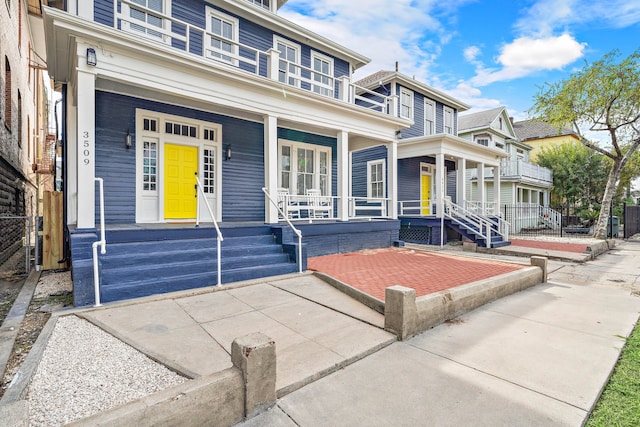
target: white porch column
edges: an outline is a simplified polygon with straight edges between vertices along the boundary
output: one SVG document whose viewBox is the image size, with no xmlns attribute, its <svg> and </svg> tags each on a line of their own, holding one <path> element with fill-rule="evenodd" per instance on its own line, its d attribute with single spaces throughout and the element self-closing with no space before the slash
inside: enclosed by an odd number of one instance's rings
<svg viewBox="0 0 640 427">
<path fill-rule="evenodd" d="M 501 207 L 501 169 L 499 165 L 494 167 L 494 181 L 493 185 L 494 195 L 493 197 L 497 212 L 494 213 L 499 214 Z"/>
<path fill-rule="evenodd" d="M 483 207 L 486 201 L 485 180 L 485 163 L 477 163 L 477 173 L 478 195 L 478 201 L 481 207 Z"/>
<path fill-rule="evenodd" d="M 458 158 L 456 168 L 457 172 L 456 177 L 457 182 L 456 197 L 456 204 L 464 207 L 466 198 L 466 183 L 467 179 L 466 168 L 466 158 Z"/>
<path fill-rule="evenodd" d="M 78 69 L 76 93 L 77 113 L 77 208 L 77 229 L 95 228 L 95 205 L 96 195 L 95 172 L 95 81 L 96 77 L 95 72 Z"/>
<path fill-rule="evenodd" d="M 397 140 L 389 144 L 388 143 L 387 158 L 387 180 L 388 192 L 387 197 L 390 198 L 387 215 L 394 219 L 398 219 L 398 194 L 397 181 L 398 169 Z"/>
<path fill-rule="evenodd" d="M 278 152 L 277 129 L 277 117 L 273 116 L 264 116 L 264 152 L 265 180 L 265 187 L 275 201 L 277 197 L 278 179 Z M 276 207 L 269 200 L 265 198 L 265 217 L 267 223 L 278 223 L 278 212 Z"/>
<path fill-rule="evenodd" d="M 444 197 L 446 196 L 445 191 L 445 173 L 444 154 L 436 154 L 436 178 L 435 187 L 437 209 L 436 210 L 436 218 L 442 218 L 444 214 Z"/>
<path fill-rule="evenodd" d="M 267 77 L 272 80 L 279 80 L 279 58 L 280 52 L 276 49 L 272 48 L 267 51 L 268 55 L 267 62 L 268 66 L 267 73 Z"/>
<path fill-rule="evenodd" d="M 349 213 L 350 175 L 350 158 L 348 146 L 348 133 L 345 131 L 339 131 L 337 135 L 337 185 L 338 197 L 337 201 L 338 205 L 338 218 L 343 221 L 347 221 L 349 218 Z"/>
<path fill-rule="evenodd" d="M 75 88 L 68 84 L 66 86 L 66 125 L 68 129 L 66 141 L 66 176 L 63 177 L 66 187 L 67 213 L 67 225 L 73 224 L 77 224 L 77 186 L 78 178 L 77 174 L 78 170 L 77 157 L 77 133 L 73 130 L 77 129 L 77 104 L 75 98 Z"/>
</svg>

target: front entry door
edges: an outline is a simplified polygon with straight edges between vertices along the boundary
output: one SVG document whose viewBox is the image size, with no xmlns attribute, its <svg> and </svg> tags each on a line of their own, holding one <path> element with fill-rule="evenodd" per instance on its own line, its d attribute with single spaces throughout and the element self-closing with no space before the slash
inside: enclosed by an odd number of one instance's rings
<svg viewBox="0 0 640 427">
<path fill-rule="evenodd" d="M 189 146 L 169 144 L 164 144 L 164 155 L 165 159 L 164 166 L 164 213 L 165 219 L 195 219 L 196 215 L 197 199 L 196 200 L 195 175 L 198 171 L 198 148 Z"/>
<path fill-rule="evenodd" d="M 431 175 L 421 174 L 421 215 L 431 215 L 431 200 L 430 196 L 431 182 Z"/>
</svg>

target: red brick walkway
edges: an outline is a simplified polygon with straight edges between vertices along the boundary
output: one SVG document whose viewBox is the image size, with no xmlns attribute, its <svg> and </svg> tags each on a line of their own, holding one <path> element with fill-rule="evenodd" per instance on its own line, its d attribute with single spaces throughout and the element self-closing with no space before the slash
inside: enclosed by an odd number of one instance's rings
<svg viewBox="0 0 640 427">
<path fill-rule="evenodd" d="M 353 253 L 332 255 L 309 258 L 308 269 L 324 273 L 381 300 L 385 299 L 385 288 L 394 285 L 400 285 L 416 289 L 416 295 L 420 296 L 452 288 L 461 285 L 518 270 L 524 267 L 505 263 L 460 257 L 396 248 L 368 250 Z"/>
<path fill-rule="evenodd" d="M 577 253 L 582 253 L 586 252 L 588 245 L 581 243 L 570 243 L 560 242 L 542 241 L 530 240 L 510 239 L 511 245 L 524 247 L 535 248 L 568 252 Z"/>
</svg>

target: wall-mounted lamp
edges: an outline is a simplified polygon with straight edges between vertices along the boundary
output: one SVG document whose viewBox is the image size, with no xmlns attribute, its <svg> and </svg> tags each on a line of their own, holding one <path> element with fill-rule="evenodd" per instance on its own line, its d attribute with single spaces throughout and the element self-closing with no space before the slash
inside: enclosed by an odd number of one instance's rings
<svg viewBox="0 0 640 427">
<path fill-rule="evenodd" d="M 400 130 L 397 130 L 395 133 L 396 138 L 399 139 L 402 137 L 402 134 Z"/>
<path fill-rule="evenodd" d="M 232 155 L 231 148 L 231 144 L 228 144 L 225 150 L 225 160 L 230 160 Z"/>
<path fill-rule="evenodd" d="M 86 59 L 87 65 L 94 66 L 98 65 L 97 64 L 97 56 L 95 50 L 92 48 L 87 48 L 86 55 Z"/>
<path fill-rule="evenodd" d="M 129 149 L 132 147 L 132 138 L 128 128 L 125 138 L 125 146 L 128 150 Z"/>
</svg>

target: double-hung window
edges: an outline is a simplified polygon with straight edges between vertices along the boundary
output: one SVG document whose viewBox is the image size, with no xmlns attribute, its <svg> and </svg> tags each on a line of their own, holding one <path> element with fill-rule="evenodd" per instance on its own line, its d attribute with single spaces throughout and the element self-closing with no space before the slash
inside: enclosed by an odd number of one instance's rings
<svg viewBox="0 0 640 427">
<path fill-rule="evenodd" d="M 385 169 L 385 164 L 384 160 L 367 161 L 367 198 L 385 198 L 385 193 L 386 178 Z"/>
<path fill-rule="evenodd" d="M 132 5 L 127 5 L 123 3 L 123 11 L 128 10 L 128 14 L 124 12 L 129 24 L 124 26 L 130 30 L 144 34 L 149 37 L 160 40 L 164 40 L 163 32 L 164 24 L 162 15 L 166 13 L 166 9 L 164 4 L 165 0 L 131 0 Z M 136 7 L 137 4 L 141 7 Z"/>
<path fill-rule="evenodd" d="M 308 190 L 320 190 L 321 194 L 325 196 L 331 196 L 331 149 L 327 147 L 318 146 L 310 144 L 281 140 L 279 143 L 279 180 L 278 187 L 288 189 L 290 194 L 295 195 L 306 195 Z"/>
<path fill-rule="evenodd" d="M 278 81 L 294 86 L 300 86 L 300 46 L 296 44 L 275 36 L 274 43 L 275 47 L 280 53 Z"/>
<path fill-rule="evenodd" d="M 331 58 L 321 55 L 316 52 L 312 52 L 312 66 L 313 70 L 312 79 L 314 83 L 312 87 L 313 92 L 321 94 L 326 96 L 333 97 L 334 92 L 333 65 L 333 61 Z"/>
<path fill-rule="evenodd" d="M 454 114 L 453 109 L 452 109 L 448 107 L 444 107 L 444 133 L 449 134 L 454 134 Z"/>
<path fill-rule="evenodd" d="M 401 88 L 400 95 L 400 115 L 402 118 L 413 119 L 413 92 L 410 90 L 405 88 Z"/>
<path fill-rule="evenodd" d="M 435 102 L 429 99 L 425 98 L 424 103 L 424 116 L 425 121 L 424 126 L 424 135 L 431 135 L 435 134 Z"/>
<path fill-rule="evenodd" d="M 238 38 L 238 20 L 211 8 L 207 8 L 207 40 L 206 56 L 215 59 L 236 65 L 237 63 L 237 55 L 238 47 L 237 42 Z"/>
</svg>

